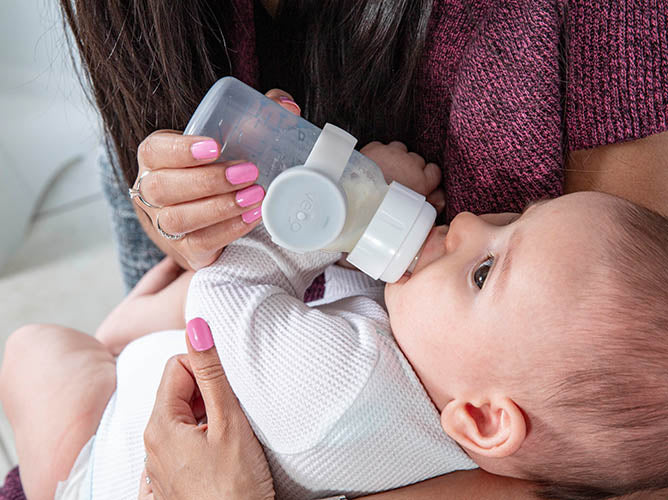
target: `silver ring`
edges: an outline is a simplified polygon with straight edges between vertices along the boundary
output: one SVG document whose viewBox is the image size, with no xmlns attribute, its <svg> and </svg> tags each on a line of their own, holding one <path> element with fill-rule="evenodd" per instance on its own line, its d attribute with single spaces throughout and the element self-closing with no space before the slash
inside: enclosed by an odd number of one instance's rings
<svg viewBox="0 0 668 500">
<path fill-rule="evenodd" d="M 144 465 L 145 471 L 145 481 L 147 485 L 149 485 L 151 484 L 151 480 L 146 470 L 146 464 L 148 459 L 148 455 L 146 454 L 144 458 L 144 462 L 145 466 Z"/>
<path fill-rule="evenodd" d="M 182 233 L 172 234 L 165 232 L 160 226 L 159 221 L 159 217 L 160 213 L 159 212 L 156 218 L 156 228 L 159 234 L 163 237 L 169 240 L 175 241 L 183 239 L 185 237 L 186 233 Z"/>
<path fill-rule="evenodd" d="M 128 192 L 130 199 L 138 198 L 140 202 L 149 208 L 153 208 L 158 209 L 163 207 L 152 204 L 145 200 L 142 195 L 140 190 L 141 184 L 142 179 L 148 175 L 152 171 L 147 170 L 139 177 L 133 187 L 129 188 Z"/>
</svg>

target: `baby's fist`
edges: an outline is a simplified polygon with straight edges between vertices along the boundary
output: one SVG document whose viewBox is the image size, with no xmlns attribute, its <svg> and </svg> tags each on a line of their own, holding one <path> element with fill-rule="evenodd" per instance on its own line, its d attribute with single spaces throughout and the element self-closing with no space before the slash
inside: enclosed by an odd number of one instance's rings
<svg viewBox="0 0 668 500">
<path fill-rule="evenodd" d="M 425 196 L 440 214 L 445 205 L 445 199 L 444 192 L 441 186 L 442 175 L 441 170 L 435 163 L 428 163 L 417 153 L 409 152 L 406 145 L 397 141 L 392 142 L 386 145 L 375 141 L 363 147 L 360 152 L 375 162 L 381 169 L 387 182 L 396 181 L 409 188 Z"/>
</svg>

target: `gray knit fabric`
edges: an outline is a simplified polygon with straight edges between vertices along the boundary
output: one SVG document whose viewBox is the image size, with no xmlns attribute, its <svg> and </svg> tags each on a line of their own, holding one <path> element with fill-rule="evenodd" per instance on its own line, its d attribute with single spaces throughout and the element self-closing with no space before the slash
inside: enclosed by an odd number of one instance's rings
<svg viewBox="0 0 668 500">
<path fill-rule="evenodd" d="M 110 208 L 114 238 L 123 275 L 126 291 L 130 291 L 143 275 L 160 261 L 164 256 L 163 252 L 151 241 L 142 228 L 128 196 L 128 190 L 120 172 L 115 166 L 117 163 L 113 161 L 105 148 L 101 147 L 98 156 L 98 164 L 104 194 Z"/>
<path fill-rule="evenodd" d="M 332 266 L 340 254 L 319 252 L 297 255 L 274 245 L 261 225 L 249 235 L 228 246 L 221 258 L 213 265 L 196 273 L 188 293 L 186 320 L 201 316 L 210 325 L 218 353 L 229 381 L 265 451 L 271 470 L 278 499 L 314 499 L 340 494 L 351 496 L 397 488 L 456 470 L 473 468 L 477 465 L 441 430 L 439 415 L 390 333 L 389 319 L 383 305 L 383 285 L 355 271 Z M 169 356 L 185 349 L 182 332 L 156 334 L 131 343 L 117 360 L 117 390 L 106 409 L 97 433 L 93 455 L 93 499 L 135 500 L 143 463 L 143 430 L 148 419 L 164 362 Z M 327 287 L 325 297 L 315 305 L 305 305 L 301 298 L 314 277 L 326 269 Z"/>
</svg>

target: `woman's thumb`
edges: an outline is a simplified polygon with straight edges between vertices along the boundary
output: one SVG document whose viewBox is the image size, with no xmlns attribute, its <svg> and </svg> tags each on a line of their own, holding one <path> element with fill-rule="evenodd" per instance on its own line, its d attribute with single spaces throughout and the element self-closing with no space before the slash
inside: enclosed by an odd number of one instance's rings
<svg viewBox="0 0 668 500">
<path fill-rule="evenodd" d="M 227 428 L 230 420 L 236 418 L 241 413 L 241 409 L 235 396 L 230 387 L 217 353 L 210 328 L 206 321 L 200 317 L 189 320 L 186 327 L 189 361 L 192 372 L 203 399 L 206 412 L 209 431 L 213 432 Z"/>
</svg>

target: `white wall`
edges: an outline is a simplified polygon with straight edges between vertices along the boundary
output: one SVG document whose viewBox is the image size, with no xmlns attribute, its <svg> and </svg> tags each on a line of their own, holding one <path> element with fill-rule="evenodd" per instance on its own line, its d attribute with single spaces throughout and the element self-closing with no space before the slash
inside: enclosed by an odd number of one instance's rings
<svg viewBox="0 0 668 500">
<path fill-rule="evenodd" d="M 0 237 L 0 271 L 3 264 L 20 243 L 40 198 L 58 172 L 66 164 L 95 148 L 99 140 L 99 128 L 97 116 L 84 97 L 72 68 L 63 32 L 57 0 L 0 0 L 0 215 L 2 219 Z"/>
</svg>

